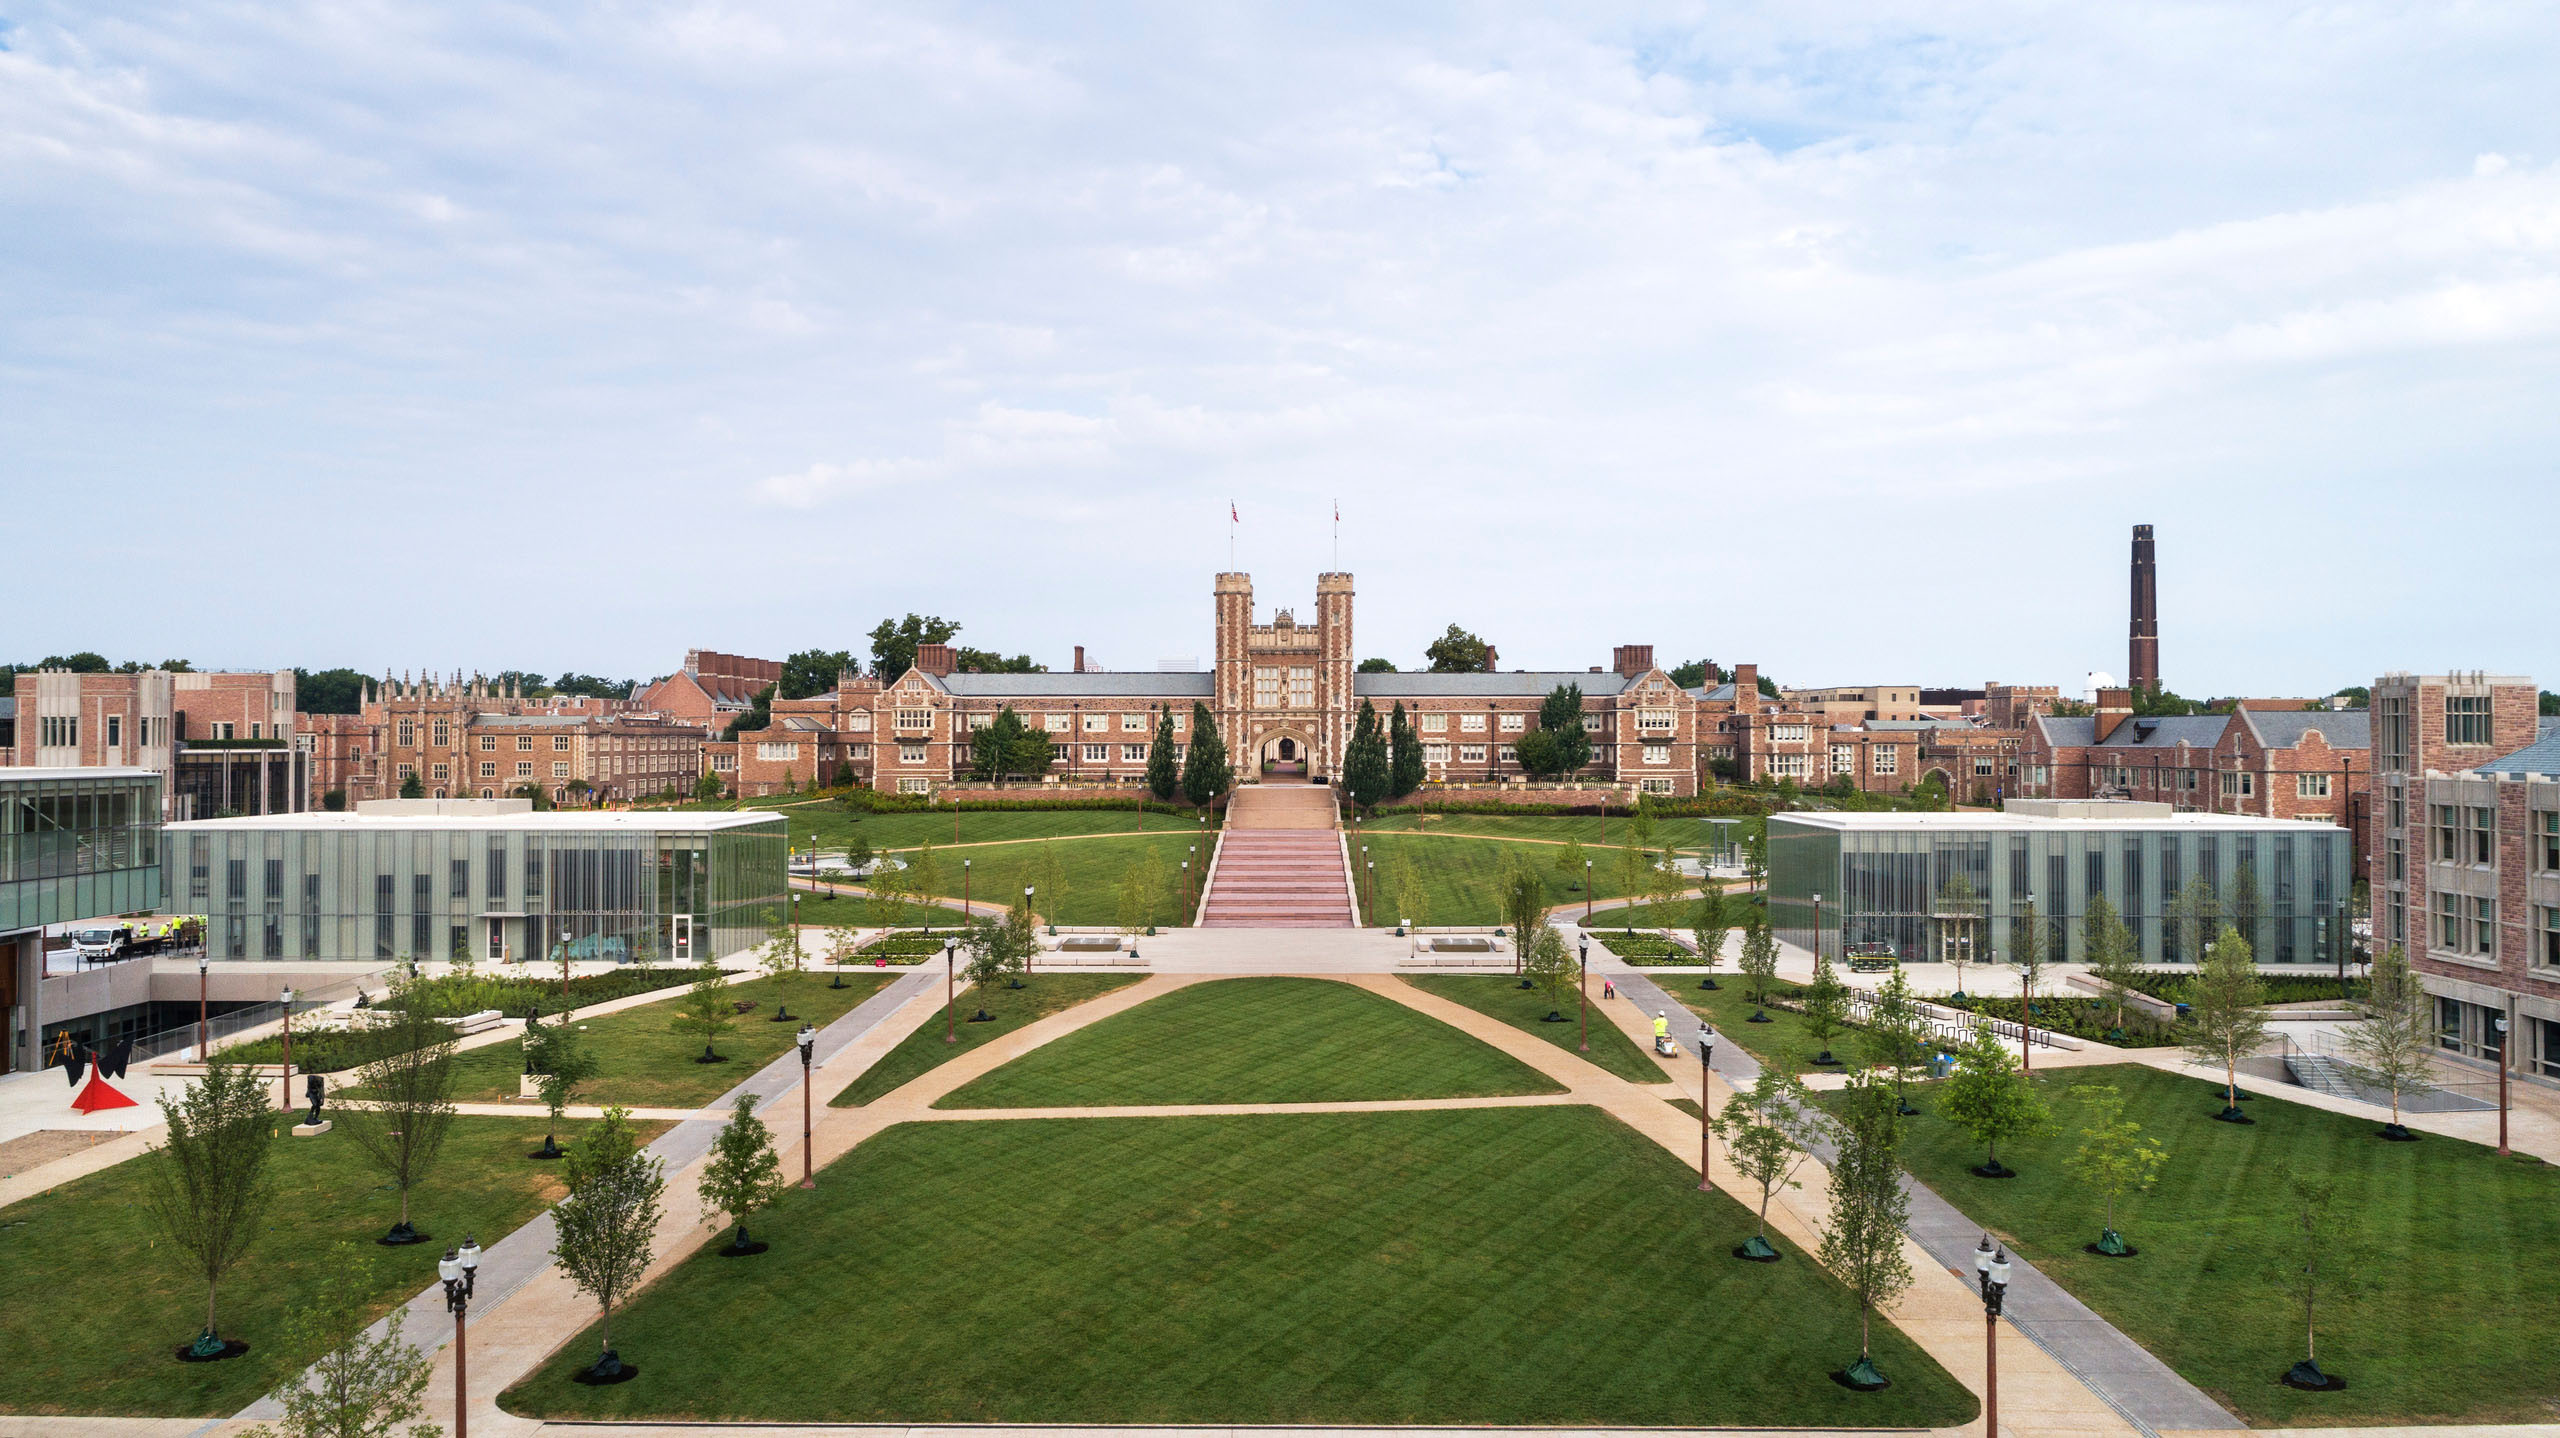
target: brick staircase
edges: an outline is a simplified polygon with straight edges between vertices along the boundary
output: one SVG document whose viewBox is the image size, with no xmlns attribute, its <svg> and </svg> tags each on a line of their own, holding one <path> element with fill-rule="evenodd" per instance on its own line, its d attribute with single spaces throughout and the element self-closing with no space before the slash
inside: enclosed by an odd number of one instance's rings
<svg viewBox="0 0 2560 1438">
<path fill-rule="evenodd" d="M 1217 864 L 1200 923 L 1205 927 L 1350 927 L 1354 922 L 1332 790 L 1300 785 L 1248 785 L 1232 795 L 1217 855 Z"/>
</svg>

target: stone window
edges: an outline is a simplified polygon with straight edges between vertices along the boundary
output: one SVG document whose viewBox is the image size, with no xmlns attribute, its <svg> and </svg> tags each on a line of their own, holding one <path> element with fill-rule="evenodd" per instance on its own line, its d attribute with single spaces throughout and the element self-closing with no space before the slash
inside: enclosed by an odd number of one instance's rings
<svg viewBox="0 0 2560 1438">
<path fill-rule="evenodd" d="M 1853 774 L 1855 770 L 1855 749 L 1853 745 L 1836 743 L 1829 746 L 1831 772 L 1835 774 Z"/>
<path fill-rule="evenodd" d="M 867 759 L 871 757 L 871 746 L 867 743 L 849 743 L 843 746 L 843 756 L 848 759 Z"/>
<path fill-rule="evenodd" d="M 2484 956 L 2495 954 L 2496 944 L 2495 899 L 2474 896 L 2470 902 L 2472 924 L 2471 953 Z"/>
<path fill-rule="evenodd" d="M 1674 792 L 1674 781 L 1666 777 L 1647 777 L 1640 780 L 1640 789 L 1644 794 L 1669 795 Z"/>
<path fill-rule="evenodd" d="M 2534 947 L 2534 959 L 2541 967 L 2560 968 L 2560 906 L 2542 906 L 2538 909 L 2539 919 L 2538 927 L 2539 941 Z"/>
<path fill-rule="evenodd" d="M 569 772 L 570 768 L 569 764 L 565 762 L 555 762 L 552 766 L 552 778 L 557 779 L 566 779 L 570 776 Z"/>
<path fill-rule="evenodd" d="M 711 754 L 710 767 L 715 772 L 729 772 L 734 770 L 737 763 L 735 753 L 724 753 Z"/>
<path fill-rule="evenodd" d="M 1087 744 L 1082 747 L 1082 761 L 1086 763 L 1108 763 L 1109 746 L 1104 744 Z"/>
<path fill-rule="evenodd" d="M 1442 713 L 1426 713 L 1421 716 L 1419 728 L 1423 733 L 1446 733 L 1448 716 Z"/>
<path fill-rule="evenodd" d="M 518 735 L 515 748 L 520 752 L 530 752 L 534 747 L 532 735 Z"/>
<path fill-rule="evenodd" d="M 1877 775 L 1892 775 L 1898 773 L 1898 747 L 1890 744 L 1872 746 L 1871 755 L 1872 772 Z"/>
<path fill-rule="evenodd" d="M 2296 774 L 2296 793 L 2298 799 L 2325 799 L 2331 797 L 2330 774 Z"/>
<path fill-rule="evenodd" d="M 1289 670 L 1288 681 L 1289 702 L 1292 708 L 1313 708 L 1315 697 L 1315 670 L 1311 667 L 1294 667 Z"/>
<path fill-rule="evenodd" d="M 2435 941 L 2438 948 L 2459 952 L 2463 948 L 2464 928 L 2459 907 L 2459 896 L 2439 891 L 2431 894 L 2431 904 L 2434 921 Z"/>
<path fill-rule="evenodd" d="M 1083 716 L 1082 730 L 1087 733 L 1101 733 L 1108 732 L 1109 724 L 1109 716 L 1101 714 L 1091 714 Z"/>
<path fill-rule="evenodd" d="M 2545 811 L 2536 815 L 2539 837 L 2538 867 L 2545 872 L 2560 871 L 2560 811 Z"/>
<path fill-rule="evenodd" d="M 761 761 L 791 762 L 797 758 L 797 747 L 791 743 L 758 742 L 756 756 Z"/>
<path fill-rule="evenodd" d="M 479 766 L 479 777 L 486 779 L 493 779 L 497 777 L 498 764 L 493 761 L 482 761 Z"/>
<path fill-rule="evenodd" d="M 866 732 L 870 731 L 873 726 L 873 719 L 869 710 L 853 711 L 846 716 L 849 722 L 846 727 L 852 730 Z"/>
<path fill-rule="evenodd" d="M 1661 744 L 1647 744 L 1642 746 L 1642 763 L 1649 765 L 1662 765 L 1670 762 L 1670 746 Z"/>
<path fill-rule="evenodd" d="M 1993 776 L 1995 771 L 1993 758 L 1986 756 L 1977 756 L 1973 762 L 1973 772 L 1976 777 L 1986 777 Z M 2190 772 L 2188 787 L 2192 789 L 2195 785 L 2195 775 Z"/>
<path fill-rule="evenodd" d="M 1525 716 L 1517 713 L 1507 713 L 1500 716 L 1498 729 L 1504 733 L 1522 733 L 1525 729 Z"/>
<path fill-rule="evenodd" d="M 898 793 L 930 793 L 931 780 L 919 777 L 900 778 L 897 782 Z"/>
<path fill-rule="evenodd" d="M 518 761 L 515 766 L 515 776 L 519 778 L 530 778 L 533 774 L 533 765 L 531 761 Z"/>
<path fill-rule="evenodd" d="M 1263 667 L 1253 670 L 1253 702 L 1258 707 L 1271 707 L 1278 705 L 1281 683 L 1281 672 L 1276 668 Z"/>
<path fill-rule="evenodd" d="M 1483 764 L 1486 760 L 1487 749 L 1485 745 L 1479 744 L 1459 746 L 1459 761 L 1468 764 Z"/>
<path fill-rule="evenodd" d="M 2494 863 L 2495 811 L 2487 807 L 2471 807 L 2467 811 L 2470 840 L 2470 862 L 2479 866 Z"/>
<path fill-rule="evenodd" d="M 497 739 L 495 735 L 482 735 L 479 739 L 479 747 L 482 752 L 495 752 L 497 748 Z"/>
<path fill-rule="evenodd" d="M 1427 744 L 1422 747 L 1426 764 L 1445 764 L 1449 762 L 1450 745 L 1443 744 Z"/>
<path fill-rule="evenodd" d="M 438 761 L 430 766 L 430 777 L 439 782 L 447 780 L 450 776 L 449 765 Z"/>
<path fill-rule="evenodd" d="M 2445 700 L 2444 740 L 2447 745 L 2488 745 L 2492 739 L 2490 699 L 2487 695 L 2448 695 Z"/>
<path fill-rule="evenodd" d="M 1779 754 L 1770 756 L 1768 771 L 1771 776 L 1805 778 L 1807 771 L 1807 757 L 1801 754 Z"/>
<path fill-rule="evenodd" d="M 1772 724 L 1768 731 L 1770 741 L 1774 743 L 1793 743 L 1806 741 L 1809 736 L 1809 726 L 1801 723 L 1790 723 L 1786 724 Z"/>
<path fill-rule="evenodd" d="M 402 747 L 412 747 L 416 742 L 416 725 L 414 720 L 404 719 L 397 724 L 397 744 Z"/>
<path fill-rule="evenodd" d="M 572 740 L 570 735 L 554 735 L 552 747 L 555 752 L 569 752 L 572 747 Z"/>
<path fill-rule="evenodd" d="M 1644 734 L 1669 734 L 1675 731 L 1676 725 L 1675 711 L 1665 708 L 1650 708 L 1638 710 L 1638 730 Z"/>
<path fill-rule="evenodd" d="M 1148 752 L 1148 746 L 1141 744 L 1123 744 L 1121 748 L 1121 761 L 1125 763 L 1137 764 L 1146 762 Z"/>
<path fill-rule="evenodd" d="M 899 763 L 904 764 L 922 764 L 927 762 L 927 745 L 900 745 L 899 750 Z"/>
<path fill-rule="evenodd" d="M 931 710 L 924 708 L 900 708 L 895 711 L 895 727 L 901 730 L 920 729 L 929 729 L 931 724 Z"/>
<path fill-rule="evenodd" d="M 1480 714 L 1467 714 L 1460 717 L 1460 731 L 1467 733 L 1485 733 L 1487 728 L 1487 716 Z"/>
<path fill-rule="evenodd" d="M 432 744 L 436 747 L 448 747 L 450 743 L 450 720 L 439 718 L 432 723 Z"/>
<path fill-rule="evenodd" d="M 1062 733 L 1069 732 L 1071 727 L 1071 716 L 1064 714 L 1048 714 L 1044 720 L 1044 731 L 1052 733 Z"/>
<path fill-rule="evenodd" d="M 1122 732 L 1139 733 L 1146 732 L 1149 727 L 1147 714 L 1142 713 L 1124 713 L 1121 717 L 1121 728 Z"/>
<path fill-rule="evenodd" d="M 2220 775 L 2220 792 L 2225 798 L 2247 797 L 2253 794 L 2253 775 L 2247 772 L 2226 772 Z"/>
</svg>

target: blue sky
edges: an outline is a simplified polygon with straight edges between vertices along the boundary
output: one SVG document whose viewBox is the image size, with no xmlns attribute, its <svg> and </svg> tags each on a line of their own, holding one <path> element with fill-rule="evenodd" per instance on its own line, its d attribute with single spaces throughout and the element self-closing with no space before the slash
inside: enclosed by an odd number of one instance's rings
<svg viewBox="0 0 2560 1438">
<path fill-rule="evenodd" d="M 1264 604 L 1310 605 L 1337 497 L 1364 650 L 1408 663 L 1452 620 L 1534 667 L 1605 663 L 1612 643 L 1760 664 L 1786 682 L 2060 682 L 2122 667 L 2127 526 L 2159 527 L 2166 677 L 2182 693 L 2321 691 L 2389 669 L 2493 668 L 2560 680 L 2552 605 L 2560 444 L 2560 19 L 2549 5 L 1344 7 L 0 3 L 0 466 L 18 569 L 0 659 L 79 648 L 223 664 L 665 672 L 689 645 L 765 654 L 850 646 L 883 614 L 917 608 L 964 620 L 966 640 L 1064 665 L 1074 643 L 1119 667 L 1209 651 L 1209 576 L 1226 564 L 1229 502 Z"/>
</svg>

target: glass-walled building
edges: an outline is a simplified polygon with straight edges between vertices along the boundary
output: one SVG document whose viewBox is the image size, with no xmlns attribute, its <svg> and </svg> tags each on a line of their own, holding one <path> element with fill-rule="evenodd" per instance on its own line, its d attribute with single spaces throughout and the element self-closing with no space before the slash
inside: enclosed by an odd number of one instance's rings
<svg viewBox="0 0 2560 1438">
<path fill-rule="evenodd" d="M 667 963 L 726 957 L 760 943 L 786 904 L 784 819 L 754 813 L 533 812 L 527 800 L 366 801 L 355 811 L 247 817 L 169 825 L 167 839 L 171 905 L 207 917 L 207 947 L 215 959 L 415 960 L 572 958 Z"/>
<path fill-rule="evenodd" d="M 8 1027 L 0 1045 L 0 1072 L 36 1067 L 51 1014 L 46 1011 L 42 942 L 45 926 L 109 916 L 153 912 L 162 904 L 161 834 L 162 778 L 148 769 L 0 767 L 0 1013 Z"/>
<path fill-rule="evenodd" d="M 1891 955 L 1913 962 L 2011 959 L 2029 906 L 2043 928 L 2048 961 L 2085 962 L 2084 924 L 2092 899 L 2102 894 L 2134 935 L 2145 963 L 2195 962 L 2201 943 L 2226 922 L 2243 932 L 2260 963 L 2337 963 L 2349 942 L 2351 834 L 2332 824 L 2174 811 L 2169 805 L 2097 801 L 2018 801 L 2001 813 L 1785 813 L 1768 819 L 1771 921 L 1786 942 L 1813 945 L 1817 908 L 1825 952 Z"/>
</svg>

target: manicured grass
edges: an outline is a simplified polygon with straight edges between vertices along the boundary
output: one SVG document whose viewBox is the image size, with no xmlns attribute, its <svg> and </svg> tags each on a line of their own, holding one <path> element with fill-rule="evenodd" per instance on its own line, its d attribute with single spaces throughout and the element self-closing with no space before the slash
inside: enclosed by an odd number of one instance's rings
<svg viewBox="0 0 2560 1438">
<path fill-rule="evenodd" d="M 937 851 L 938 894 L 959 898 L 963 889 L 961 859 L 971 860 L 969 896 L 979 902 L 1008 903 L 1019 897 L 1025 885 L 1042 885 L 1043 851 L 1054 850 L 1066 891 L 1064 897 L 1044 892 L 1035 899 L 1035 909 L 1043 923 L 1094 925 L 1116 923 L 1121 882 L 1125 873 L 1151 853 L 1157 858 L 1164 885 L 1153 921 L 1159 925 L 1179 922 L 1182 911 L 1180 866 L 1198 840 L 1184 831 L 1149 837 L 1099 838 L 996 844 L 969 850 Z M 1210 856 L 1204 846 L 1199 858 L 1204 865 Z"/>
<path fill-rule="evenodd" d="M 1302 978 L 1247 978 L 1196 983 L 1071 1033 L 976 1080 L 935 1104 L 940 1108 L 1331 1102 L 1549 1093 L 1562 1087 L 1489 1045 L 1384 997 L 1341 982 Z"/>
<path fill-rule="evenodd" d="M 170 1248 L 145 1210 L 143 1159 L 117 1165 L 0 1210 L 0 1318 L 5 1318 L 8 1356 L 0 1365 L 0 1411 L 21 1414 L 229 1415 L 318 1356 L 286 1347 L 280 1335 L 286 1313 L 309 1293 L 339 1241 L 347 1241 L 378 1312 L 430 1285 L 443 1248 L 471 1232 L 487 1245 L 531 1219 L 560 1195 L 557 1164 L 526 1161 L 544 1135 L 540 1118 L 457 1118 L 438 1163 L 412 1195 L 412 1219 L 436 1242 L 395 1249 L 373 1243 L 398 1217 L 398 1199 L 343 1133 L 280 1139 L 271 1167 L 277 1190 L 267 1223 L 221 1286 L 217 1318 L 222 1336 L 250 1344 L 246 1356 L 212 1364 L 179 1363 L 172 1350 L 196 1336 L 204 1320 L 203 1283 Z"/>
<path fill-rule="evenodd" d="M 1096 835 L 1190 833 L 1204 827 L 1195 816 L 1115 810 L 959 812 L 956 816 L 960 844 L 981 844 Z M 947 812 L 863 815 L 858 818 L 831 804 L 823 815 L 813 808 L 792 811 L 794 835 L 811 834 L 820 850 L 840 849 L 856 834 L 876 850 L 905 850 L 930 841 L 939 848 L 953 844 L 955 814 Z M 1219 826 L 1219 816 L 1211 813 L 1206 826 L 1213 834 Z"/>
<path fill-rule="evenodd" d="M 1381 833 L 1363 836 L 1378 876 L 1370 912 L 1370 924 L 1393 925 L 1399 917 L 1417 918 L 1390 912 L 1389 881 L 1391 861 L 1400 856 L 1409 860 L 1426 897 L 1427 911 L 1417 921 L 1431 925 L 1491 925 L 1503 922 L 1497 890 L 1506 863 L 1524 857 L 1531 861 L 1543 884 L 1550 905 L 1582 902 L 1583 893 L 1567 887 L 1566 877 L 1556 862 L 1560 849 L 1483 838 Z M 1621 893 L 1615 875 L 1617 849 L 1587 849 L 1596 901 L 1605 904 Z"/>
<path fill-rule="evenodd" d="M 1584 926 L 1592 930 L 1666 929 L 1688 938 L 1695 919 L 1697 898 L 1693 895 L 1675 901 L 1599 908 Z M 1733 915 L 1734 927 L 1728 941 L 1728 964 L 1738 949 L 1742 906 L 1748 902 L 1745 891 L 1736 882 L 1728 888 L 1728 912 Z"/>
<path fill-rule="evenodd" d="M 2246 1105 L 2254 1126 L 2214 1122 L 2219 1103 L 2205 1080 L 2126 1063 L 2036 1075 L 2059 1123 L 2054 1135 L 2002 1143 L 2001 1158 L 2020 1178 L 1984 1181 L 1967 1171 L 1984 1160 L 1980 1145 L 1936 1115 L 1930 1094 L 1916 1090 L 1903 1152 L 1905 1167 L 2234 1412 L 2260 1426 L 2548 1422 L 2560 1393 L 2560 1358 L 2546 1317 L 2551 1276 L 2560 1270 L 2560 1168 L 2497 1159 L 2488 1148 L 2432 1135 L 2406 1145 L 2377 1139 L 2383 1116 L 2336 1114 L 2263 1097 Z M 2154 1192 L 2119 1205 L 2117 1227 L 2140 1255 L 2114 1260 L 2082 1252 L 2102 1228 L 2103 1203 L 2066 1169 L 2086 1119 L 2075 1085 L 2110 1084 L 2169 1157 Z M 2322 1368 L 2348 1382 L 2343 1392 L 2299 1392 L 2275 1381 L 2303 1352 L 2302 1312 L 2277 1286 L 2278 1271 L 2298 1262 L 2287 1240 L 2286 1178 L 2298 1174 L 2336 1183 L 2339 1239 L 2327 1262 L 2354 1295 L 2323 1310 L 2317 1341 Z"/>
<path fill-rule="evenodd" d="M 1693 1012 L 1708 1018 L 1723 1041 L 1733 1042 L 1765 1066 L 1797 1077 L 1809 1072 L 1835 1072 L 1853 1070 L 1859 1059 L 1857 1030 L 1846 1028 L 1831 1041 L 1830 1049 L 1839 1066 L 1818 1066 L 1811 1062 L 1823 1047 L 1806 1032 L 1802 1015 L 1776 1007 L 1756 1008 L 1746 996 L 1747 981 L 1728 970 L 1715 976 L 1720 988 L 1715 991 L 1700 991 L 1694 978 L 1666 975 L 1659 986 Z M 1798 993 L 1797 986 L 1781 982 L 1771 987 L 1772 996 L 1783 997 Z M 1675 1016 L 1674 1035 L 1686 1047 L 1694 1041 L 1694 1023 L 1684 1035 Z M 1770 1021 L 1764 1025 L 1747 1022 L 1753 1012 L 1764 1012 Z"/>
<path fill-rule="evenodd" d="M 598 1075 L 581 1086 L 574 1101 L 583 1104 L 617 1103 L 632 1107 L 697 1107 L 711 1102 L 792 1046 L 799 1024 L 770 1022 L 778 998 L 773 979 L 760 977 L 726 989 L 735 1000 L 757 1002 L 755 1011 L 736 1016 L 736 1027 L 719 1038 L 714 1048 L 728 1060 L 714 1065 L 694 1062 L 703 1050 L 702 1039 L 671 1028 L 682 995 L 587 1020 L 582 1035 L 599 1064 Z M 803 973 L 789 993 L 790 1012 L 822 1027 L 893 981 L 899 971 L 845 970 L 845 989 L 832 989 L 829 973 Z M 519 1043 L 503 1042 L 461 1052 L 455 1058 L 457 1100 L 482 1102 L 516 1099 L 524 1054 Z"/>
<path fill-rule="evenodd" d="M 883 923 L 884 910 L 869 894 L 822 892 L 799 889 L 798 922 L 805 928 L 875 928 Z M 942 930 L 963 926 L 969 921 L 956 906 L 923 905 L 909 899 L 899 913 L 900 927 L 931 927 Z M 822 951 L 825 940 L 812 934 L 804 936 L 804 942 Z"/>
<path fill-rule="evenodd" d="M 1136 982 L 1144 976 L 1135 974 L 1036 974 L 1025 979 L 1021 990 L 998 985 L 984 990 L 972 989 L 959 998 L 959 1019 L 981 1010 L 993 1016 L 987 1023 L 958 1022 L 948 1026 L 957 1035 L 956 1042 L 945 1042 L 946 1025 L 941 1015 L 915 1031 L 831 1100 L 833 1107 L 865 1105 L 946 1062 L 994 1038 Z"/>
<path fill-rule="evenodd" d="M 1515 978 L 1477 975 L 1404 975 L 1402 981 L 1424 991 L 1467 1006 L 1555 1044 L 1617 1076 L 1633 1082 L 1651 1084 L 1669 1081 L 1660 1067 L 1609 1020 L 1596 980 L 1590 1017 L 1590 1053 L 1581 1054 L 1577 1003 L 1570 1001 L 1559 1010 L 1567 1021 L 1553 1024 L 1544 1021 L 1552 1006 L 1532 991 L 1518 989 Z"/>
<path fill-rule="evenodd" d="M 936 1123 L 893 1126 L 758 1219 L 771 1254 L 743 1262 L 695 1254 L 614 1320 L 616 1348 L 641 1376 L 616 1387 L 581 1387 L 568 1376 L 597 1346 L 582 1335 L 501 1400 L 512 1411 L 564 1417 L 904 1423 L 1157 1424 L 1955 1425 L 1974 1415 L 1976 1402 L 1904 1336 L 1878 1322 L 1875 1357 L 1894 1387 L 1860 1395 L 1828 1377 L 1858 1353 L 1854 1302 L 1796 1249 L 1769 1266 L 1729 1259 L 1752 1221 L 1730 1198 L 1697 1193 L 1693 1169 L 1594 1109 L 1562 1106 L 1461 1111 Z"/>
</svg>

